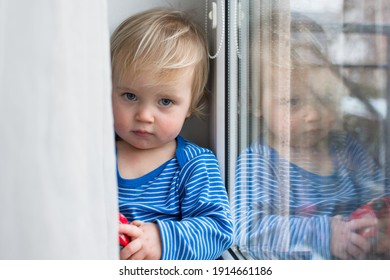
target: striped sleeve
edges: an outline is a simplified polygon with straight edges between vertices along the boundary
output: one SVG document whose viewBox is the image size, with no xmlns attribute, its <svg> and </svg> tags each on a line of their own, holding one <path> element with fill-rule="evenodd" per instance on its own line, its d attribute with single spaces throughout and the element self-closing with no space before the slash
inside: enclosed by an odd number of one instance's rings
<svg viewBox="0 0 390 280">
<path fill-rule="evenodd" d="M 276 151 L 263 145 L 253 145 L 241 154 L 237 162 L 235 202 L 234 200 L 233 211 L 235 223 L 236 242 L 242 251 L 246 252 L 254 258 L 265 259 L 331 259 L 330 244 L 330 218 L 336 215 L 342 215 L 347 218 L 354 210 L 376 197 L 387 195 L 385 179 L 378 165 L 362 147 L 358 142 L 344 134 L 335 134 L 332 139 L 331 146 L 331 152 L 334 162 L 334 173 L 328 176 L 322 176 L 305 170 L 279 157 Z"/>
<path fill-rule="evenodd" d="M 311 259 L 315 258 L 326 259 L 330 258 L 329 238 L 330 228 L 328 215 L 319 215 L 305 217 L 301 215 L 295 215 L 291 213 L 290 188 L 290 181 L 294 177 L 282 178 L 281 174 L 291 175 L 288 165 L 273 164 L 271 159 L 253 151 L 242 154 L 238 160 L 237 164 L 235 201 L 233 207 L 235 223 L 236 242 L 241 251 L 247 252 L 253 257 L 259 259 Z"/>
<path fill-rule="evenodd" d="M 215 259 L 219 257 L 223 251 L 231 246 L 233 237 L 233 229 L 227 195 L 220 173 L 218 163 L 213 153 L 206 149 L 200 148 L 194 145 L 188 144 L 184 151 L 178 157 L 183 165 L 178 184 L 182 216 L 182 220 L 158 220 L 163 245 L 162 258 L 166 260 L 173 259 L 177 260 L 184 259 L 188 260 L 195 259 Z"/>
<path fill-rule="evenodd" d="M 362 145 L 349 135 L 347 135 L 345 150 L 339 153 L 338 161 L 340 162 L 344 161 L 344 164 L 349 167 L 350 170 L 353 170 L 354 178 L 354 182 L 359 191 L 359 206 L 366 204 L 369 200 L 386 195 L 390 195 L 389 189 L 384 175 L 384 171 L 379 165 L 363 147 Z"/>
</svg>

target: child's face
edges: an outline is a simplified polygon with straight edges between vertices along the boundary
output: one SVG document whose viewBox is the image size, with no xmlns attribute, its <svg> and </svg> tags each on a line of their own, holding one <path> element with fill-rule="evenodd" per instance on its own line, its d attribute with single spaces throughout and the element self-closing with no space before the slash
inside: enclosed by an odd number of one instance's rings
<svg viewBox="0 0 390 280">
<path fill-rule="evenodd" d="M 329 81 L 327 83 L 321 78 L 330 77 L 328 73 L 316 73 L 316 71 L 311 71 L 303 72 L 299 71 L 291 74 L 291 90 L 281 91 L 278 94 L 263 98 L 264 103 L 269 109 L 263 115 L 266 124 L 271 133 L 271 140 L 274 144 L 279 143 L 287 144 L 292 147 L 296 147 L 305 148 L 314 147 L 326 139 L 336 120 L 337 109 L 334 94 L 331 89 L 326 88 Z"/>
<path fill-rule="evenodd" d="M 175 79 L 168 82 L 155 82 L 156 77 L 148 73 L 137 74 L 135 79 L 130 78 L 134 75 L 128 75 L 120 81 L 114 75 L 112 98 L 115 130 L 120 138 L 132 146 L 139 149 L 150 149 L 162 147 L 175 139 L 181 131 L 184 121 L 190 114 L 190 106 L 192 94 L 193 69 L 191 68 L 179 72 Z"/>
</svg>

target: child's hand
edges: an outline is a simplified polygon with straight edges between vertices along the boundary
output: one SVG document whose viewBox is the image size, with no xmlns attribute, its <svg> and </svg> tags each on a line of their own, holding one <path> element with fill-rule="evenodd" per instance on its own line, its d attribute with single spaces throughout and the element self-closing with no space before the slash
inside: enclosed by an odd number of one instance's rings
<svg viewBox="0 0 390 280">
<path fill-rule="evenodd" d="M 134 221 L 129 224 L 129 226 L 137 227 L 142 233 L 137 236 L 131 236 L 126 232 L 122 232 L 131 237 L 131 241 L 126 247 L 121 250 L 120 255 L 120 259 L 143 260 L 157 260 L 161 259 L 162 249 L 160 233 L 157 224 L 153 223 L 144 223 L 140 221 Z"/>
<path fill-rule="evenodd" d="M 132 240 L 141 236 L 142 232 L 138 225 L 130 224 L 119 224 L 119 234 L 121 234 L 125 235 L 130 239 L 130 243 L 127 244 L 125 248 L 129 247 L 129 250 L 134 250 L 137 249 L 132 247 L 134 247 L 134 243 L 132 246 Z M 121 253 L 123 250 L 122 248 Z"/>
<path fill-rule="evenodd" d="M 384 254 L 388 256 L 390 256 L 390 233 L 386 230 L 378 230 L 377 237 L 373 250 L 375 253 Z M 386 223 L 386 228 L 384 229 L 387 229 L 387 225 Z"/>
<path fill-rule="evenodd" d="M 370 241 L 365 238 L 356 232 L 368 227 L 377 226 L 377 219 L 373 218 L 365 218 L 350 220 L 351 221 L 346 220 L 341 216 L 336 216 L 331 218 L 331 254 L 336 257 L 342 259 L 361 259 L 365 257 L 367 253 L 369 253 L 371 249 Z"/>
</svg>

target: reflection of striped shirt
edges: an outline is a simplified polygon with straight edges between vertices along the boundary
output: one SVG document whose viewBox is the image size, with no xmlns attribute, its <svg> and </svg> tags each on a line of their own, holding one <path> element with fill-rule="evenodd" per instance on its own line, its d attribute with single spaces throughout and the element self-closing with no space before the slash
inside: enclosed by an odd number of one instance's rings
<svg viewBox="0 0 390 280">
<path fill-rule="evenodd" d="M 382 196 L 384 192 L 384 181 L 377 166 L 357 142 L 344 134 L 339 133 L 331 136 L 329 150 L 334 166 L 334 173 L 329 176 L 321 176 L 307 171 L 281 158 L 275 150 L 262 144 L 256 144 L 250 147 L 240 155 L 237 164 L 235 202 L 234 208 L 235 228 L 237 243 L 241 250 L 245 251 L 255 258 L 266 259 L 330 259 L 330 228 L 329 217 L 336 215 L 348 216 L 351 212 L 372 198 Z"/>
<path fill-rule="evenodd" d="M 176 157 L 172 159 L 153 171 L 139 178 L 133 179 L 123 179 L 118 172 L 119 200 L 120 212 L 124 214 L 129 221 L 138 220 L 149 222 L 155 221 L 159 227 L 162 240 L 162 259 L 215 259 L 232 244 L 232 235 L 233 229 L 228 201 L 226 192 L 217 161 L 213 153 L 205 148 L 201 148 L 185 140 L 179 136 L 177 142 Z"/>
</svg>

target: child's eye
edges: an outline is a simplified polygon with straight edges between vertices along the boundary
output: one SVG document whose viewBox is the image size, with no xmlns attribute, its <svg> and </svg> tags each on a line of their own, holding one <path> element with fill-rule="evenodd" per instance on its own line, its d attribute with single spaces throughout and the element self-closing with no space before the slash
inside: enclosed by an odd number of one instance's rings
<svg viewBox="0 0 390 280">
<path fill-rule="evenodd" d="M 282 99 L 281 102 L 282 105 L 286 105 L 294 107 L 300 105 L 302 101 L 301 100 L 300 98 L 293 98 L 289 99 Z"/>
<path fill-rule="evenodd" d="M 159 103 L 163 106 L 168 106 L 172 104 L 173 103 L 172 100 L 164 98 L 160 100 Z"/>
<path fill-rule="evenodd" d="M 294 98 L 290 99 L 288 103 L 292 106 L 298 106 L 301 102 L 302 101 L 298 98 Z"/>
<path fill-rule="evenodd" d="M 136 95 L 132 93 L 124 93 L 124 97 L 128 100 L 132 101 L 136 100 Z"/>
<path fill-rule="evenodd" d="M 319 98 L 321 103 L 324 104 L 331 104 L 332 102 L 333 101 L 331 96 L 326 95 L 324 96 L 320 96 L 320 98 Z"/>
</svg>

